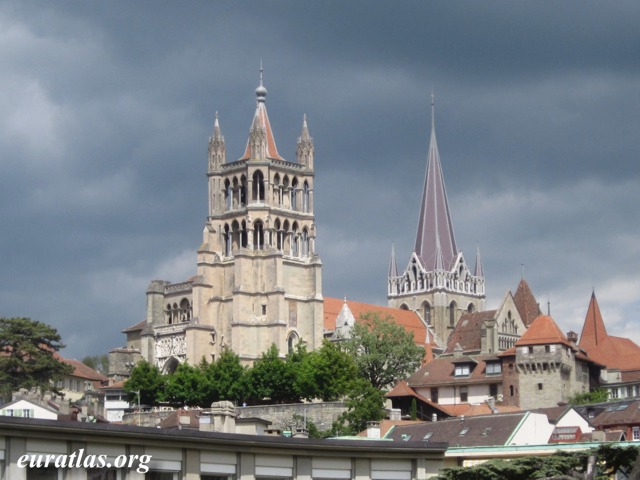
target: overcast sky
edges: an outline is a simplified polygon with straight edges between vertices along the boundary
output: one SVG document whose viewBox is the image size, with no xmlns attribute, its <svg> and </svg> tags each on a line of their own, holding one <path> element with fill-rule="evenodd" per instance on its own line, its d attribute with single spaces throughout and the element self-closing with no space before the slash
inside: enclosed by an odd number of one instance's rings
<svg viewBox="0 0 640 480">
<path fill-rule="evenodd" d="M 404 268 L 413 249 L 429 139 L 431 89 L 436 96 L 436 131 L 457 243 L 471 264 L 479 242 L 487 278 L 487 307 L 495 309 L 508 289 L 515 290 L 523 272 L 545 312 L 549 301 L 552 315 L 564 331 L 580 331 L 592 290 L 596 293 L 609 333 L 640 340 L 640 3 L 636 1 L 593 2 L 269 1 L 64 2 L 4 0 L 0 5 L 0 316 L 27 316 L 53 325 L 62 333 L 68 358 L 100 354 L 126 343 L 121 329 L 145 319 L 145 291 L 152 278 L 181 282 L 196 273 L 196 256 L 207 212 L 207 142 L 218 110 L 229 160 L 242 156 L 254 110 L 259 64 L 263 61 L 268 110 L 280 154 L 293 161 L 304 112 L 315 142 L 317 249 L 322 258 L 324 295 L 385 305 L 390 248 L 394 241 L 400 269 Z"/>
</svg>

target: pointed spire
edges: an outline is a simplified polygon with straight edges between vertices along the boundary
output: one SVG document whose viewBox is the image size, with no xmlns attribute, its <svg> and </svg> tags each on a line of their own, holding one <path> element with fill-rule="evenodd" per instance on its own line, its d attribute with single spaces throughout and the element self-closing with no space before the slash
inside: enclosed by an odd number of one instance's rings
<svg viewBox="0 0 640 480">
<path fill-rule="evenodd" d="M 479 242 L 477 245 L 475 268 L 474 275 L 478 277 L 484 277 L 483 265 L 482 262 L 480 253 Z"/>
<path fill-rule="evenodd" d="M 226 162 L 226 152 L 225 141 L 220 129 L 218 113 L 216 111 L 213 131 L 213 135 L 209 139 L 208 158 L 209 156 L 209 170 L 212 170 L 218 167 L 222 164 Z"/>
<path fill-rule="evenodd" d="M 394 243 L 392 243 L 391 254 L 390 262 L 389 267 L 389 278 L 394 278 L 398 277 L 398 270 L 396 261 L 395 248 Z"/>
<path fill-rule="evenodd" d="M 301 134 L 298 139 L 296 151 L 297 159 L 298 163 L 305 165 L 310 169 L 313 169 L 314 157 L 314 147 L 313 138 L 310 136 L 307 123 L 307 117 L 305 113 L 303 116 L 303 122 Z"/>
<path fill-rule="evenodd" d="M 595 294 L 593 291 L 592 293 L 579 342 L 580 347 L 588 350 L 602 344 L 608 336 Z"/>
<path fill-rule="evenodd" d="M 436 264 L 441 260 L 443 268 L 449 269 L 458 252 L 457 248 L 450 214 L 435 132 L 435 114 L 434 97 L 432 93 L 431 106 L 432 124 L 427 169 L 424 185 L 415 248 L 415 252 L 420 258 L 426 270 L 432 270 L 436 268 Z"/>
<path fill-rule="evenodd" d="M 239 160 L 262 160 L 269 159 L 284 160 L 278 153 L 266 109 L 266 102 L 267 90 L 263 84 L 263 70 L 261 61 L 260 70 L 260 83 L 256 90 L 257 101 L 256 110 L 253 120 L 244 154 Z"/>
</svg>

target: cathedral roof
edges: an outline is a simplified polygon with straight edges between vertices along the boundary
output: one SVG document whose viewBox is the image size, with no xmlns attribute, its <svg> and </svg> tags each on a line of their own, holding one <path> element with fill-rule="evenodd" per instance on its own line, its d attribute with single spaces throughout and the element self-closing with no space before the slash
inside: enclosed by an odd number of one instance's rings
<svg viewBox="0 0 640 480">
<path fill-rule="evenodd" d="M 586 351 L 589 357 L 605 365 L 609 368 L 617 368 L 621 370 L 631 370 L 640 369 L 640 347 L 630 339 L 612 336 L 607 333 L 595 294 L 592 294 L 579 341 L 580 348 Z"/>
<path fill-rule="evenodd" d="M 371 312 L 380 314 L 382 318 L 390 315 L 393 319 L 394 323 L 401 325 L 406 331 L 413 333 L 414 337 L 415 343 L 427 349 L 427 360 L 430 359 L 431 346 L 434 342 L 433 336 L 429 331 L 417 313 L 413 311 L 393 308 L 348 300 L 324 297 L 324 327 L 325 331 L 334 331 L 336 328 L 336 321 L 346 303 L 356 321 L 359 321 L 362 315 Z"/>
<path fill-rule="evenodd" d="M 479 312 L 469 313 L 465 313 L 461 316 L 449 338 L 445 353 L 453 353 L 457 343 L 461 346 L 462 350 L 466 352 L 471 351 L 481 351 L 481 336 L 483 323 L 496 317 L 497 310 L 488 310 Z"/>
<path fill-rule="evenodd" d="M 552 317 L 547 315 L 541 315 L 532 322 L 526 331 L 515 344 L 516 346 L 550 344 L 556 344 L 560 343 L 569 346 L 571 345 L 567 338 Z"/>
<path fill-rule="evenodd" d="M 542 314 L 539 307 L 539 304 L 532 292 L 527 282 L 523 278 L 517 287 L 515 295 L 513 296 L 516 307 L 526 327 L 529 327 L 536 318 Z"/>
<path fill-rule="evenodd" d="M 261 129 L 265 132 L 266 138 L 266 149 L 265 155 L 266 159 L 284 160 L 278 153 L 273 133 L 271 127 L 266 108 L 266 99 L 267 91 L 262 82 L 262 66 L 260 72 L 260 86 L 256 89 L 257 101 L 256 110 L 251 128 L 252 132 L 257 129 Z M 248 160 L 252 158 L 251 136 L 247 142 L 244 154 L 239 160 Z"/>
<path fill-rule="evenodd" d="M 450 269 L 458 253 L 451 219 L 437 144 L 435 132 L 434 105 L 432 99 L 432 125 L 427 168 L 421 204 L 415 248 L 415 253 L 419 256 L 423 266 L 428 272 L 441 268 Z"/>
</svg>

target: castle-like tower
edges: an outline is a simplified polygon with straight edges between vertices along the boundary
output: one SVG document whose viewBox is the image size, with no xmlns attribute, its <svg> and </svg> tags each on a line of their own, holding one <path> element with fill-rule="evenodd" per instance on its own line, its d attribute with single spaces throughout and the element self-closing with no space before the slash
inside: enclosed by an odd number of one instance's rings
<svg viewBox="0 0 640 480">
<path fill-rule="evenodd" d="M 432 95 L 431 109 L 432 123 L 427 169 L 422 197 L 415 247 L 407 266 L 402 273 L 398 273 L 394 249 L 392 249 L 388 280 L 388 305 L 391 307 L 417 311 L 425 322 L 431 327 L 440 345 L 445 345 L 450 332 L 455 326 L 462 313 L 483 310 L 485 302 L 485 292 L 484 275 L 479 250 L 476 255 L 476 263 L 473 272 L 465 260 L 462 252 L 457 249 L 448 203 L 435 132 L 434 100 Z"/>
<path fill-rule="evenodd" d="M 168 372 L 184 360 L 194 365 L 204 358 L 212 362 L 226 347 L 236 352 L 245 363 L 251 363 L 274 343 L 283 355 L 301 339 L 311 350 L 320 346 L 323 336 L 323 305 L 320 258 L 315 251 L 316 228 L 314 218 L 314 144 L 304 116 L 296 151 L 296 161 L 287 161 L 278 152 L 266 108 L 267 90 L 263 85 L 261 68 L 256 107 L 244 153 L 237 161 L 227 161 L 225 142 L 217 113 L 208 149 L 208 215 L 203 234 L 203 241 L 197 252 L 197 274 L 185 282 L 174 284 L 158 280 L 152 281 L 147 291 L 147 316 L 145 321 L 126 330 L 129 349 L 139 349 L 142 357 Z"/>
</svg>

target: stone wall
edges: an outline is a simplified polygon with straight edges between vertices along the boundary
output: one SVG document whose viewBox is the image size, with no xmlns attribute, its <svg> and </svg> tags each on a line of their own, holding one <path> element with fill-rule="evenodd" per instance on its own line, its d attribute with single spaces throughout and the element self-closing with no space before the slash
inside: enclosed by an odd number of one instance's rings
<svg viewBox="0 0 640 480">
<path fill-rule="evenodd" d="M 322 403 L 288 404 L 278 405 L 272 405 L 237 407 L 236 411 L 239 418 L 250 418 L 254 417 L 263 419 L 272 422 L 271 428 L 285 428 L 295 424 L 297 419 L 306 419 L 314 423 L 320 431 L 330 429 L 332 424 L 338 417 L 342 413 L 346 410 L 346 404 L 343 402 L 325 402 Z"/>
</svg>

